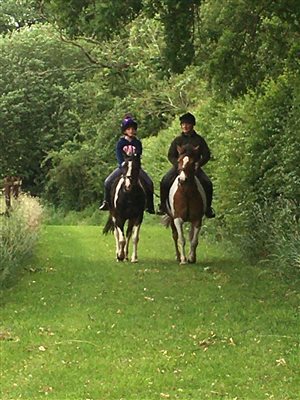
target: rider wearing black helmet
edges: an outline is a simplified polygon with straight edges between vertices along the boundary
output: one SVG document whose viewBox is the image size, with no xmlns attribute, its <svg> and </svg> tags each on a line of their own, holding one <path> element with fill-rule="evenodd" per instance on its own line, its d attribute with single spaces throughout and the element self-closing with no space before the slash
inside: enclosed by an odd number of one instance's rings
<svg viewBox="0 0 300 400">
<path fill-rule="evenodd" d="M 188 112 L 180 117 L 181 134 L 174 139 L 171 144 L 168 153 L 168 159 L 173 165 L 173 166 L 162 179 L 160 183 L 160 204 L 158 214 L 164 214 L 167 212 L 166 203 L 170 188 L 177 174 L 177 160 L 179 155 L 176 147 L 190 144 L 197 148 L 198 145 L 198 158 L 196 175 L 200 181 L 205 191 L 207 199 L 207 207 L 206 214 L 207 218 L 214 218 L 215 214 L 211 204 L 212 204 L 213 188 L 212 182 L 202 169 L 203 166 L 210 160 L 211 156 L 210 150 L 204 138 L 197 133 L 194 129 L 196 122 L 194 115 Z"/>
</svg>

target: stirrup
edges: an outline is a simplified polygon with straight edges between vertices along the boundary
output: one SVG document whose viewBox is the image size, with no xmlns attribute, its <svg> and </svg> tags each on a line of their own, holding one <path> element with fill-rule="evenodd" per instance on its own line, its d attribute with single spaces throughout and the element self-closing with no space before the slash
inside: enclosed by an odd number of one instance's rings
<svg viewBox="0 0 300 400">
<path fill-rule="evenodd" d="M 102 201 L 104 202 L 100 205 L 99 210 L 102 211 L 108 211 L 109 209 L 109 205 L 107 201 Z"/>
</svg>

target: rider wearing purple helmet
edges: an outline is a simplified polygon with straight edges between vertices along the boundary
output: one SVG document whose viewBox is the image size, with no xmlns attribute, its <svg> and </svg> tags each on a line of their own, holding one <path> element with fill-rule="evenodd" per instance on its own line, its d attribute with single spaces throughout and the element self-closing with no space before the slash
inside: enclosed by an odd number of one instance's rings
<svg viewBox="0 0 300 400">
<path fill-rule="evenodd" d="M 104 201 L 98 209 L 102 211 L 110 209 L 110 193 L 112 185 L 116 178 L 122 174 L 122 164 L 124 161 L 124 153 L 128 155 L 135 154 L 140 158 L 143 150 L 141 141 L 136 137 L 136 133 L 138 125 L 131 115 L 126 115 L 121 124 L 122 137 L 118 141 L 116 145 L 116 155 L 118 166 L 105 180 L 104 185 Z M 141 167 L 140 174 L 140 179 L 146 194 L 146 211 L 151 214 L 155 214 L 153 197 L 154 189 L 152 180 L 146 172 Z"/>
</svg>

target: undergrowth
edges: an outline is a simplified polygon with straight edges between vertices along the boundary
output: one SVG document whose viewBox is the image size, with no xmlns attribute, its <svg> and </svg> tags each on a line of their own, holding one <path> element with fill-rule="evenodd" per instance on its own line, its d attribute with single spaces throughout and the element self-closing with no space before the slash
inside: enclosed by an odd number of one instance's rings
<svg viewBox="0 0 300 400">
<path fill-rule="evenodd" d="M 13 206 L 9 213 L 10 214 L 1 214 L 0 235 L 0 286 L 2 286 L 21 266 L 25 258 L 32 253 L 38 238 L 42 219 L 42 207 L 37 199 L 28 195 L 22 194 L 13 204 Z"/>
</svg>

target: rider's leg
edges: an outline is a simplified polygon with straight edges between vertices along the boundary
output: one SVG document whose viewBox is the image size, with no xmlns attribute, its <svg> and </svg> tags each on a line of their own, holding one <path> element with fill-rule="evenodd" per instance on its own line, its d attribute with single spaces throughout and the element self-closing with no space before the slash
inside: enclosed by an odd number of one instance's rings
<svg viewBox="0 0 300 400">
<path fill-rule="evenodd" d="M 154 192 L 154 187 L 153 182 L 149 175 L 142 169 L 140 171 L 140 179 L 146 195 L 146 211 L 151 214 L 155 214 L 154 203 L 154 198 L 153 200 Z"/>
<path fill-rule="evenodd" d="M 111 206 L 111 188 L 114 181 L 117 177 L 121 175 L 122 171 L 121 168 L 117 168 L 105 179 L 104 184 L 104 199 L 102 203 L 99 208 L 99 210 L 104 211 L 109 210 Z"/>
<path fill-rule="evenodd" d="M 207 200 L 207 209 L 205 214 L 207 218 L 213 218 L 215 217 L 215 213 L 212 207 L 213 189 L 213 185 L 210 179 L 205 173 L 202 169 L 197 171 L 197 176 L 199 179 L 205 191 Z"/>
<path fill-rule="evenodd" d="M 162 179 L 160 183 L 160 203 L 159 208 L 157 214 L 161 215 L 167 213 L 167 200 L 169 193 L 170 188 L 177 174 L 177 171 L 175 167 L 172 167 Z"/>
</svg>

